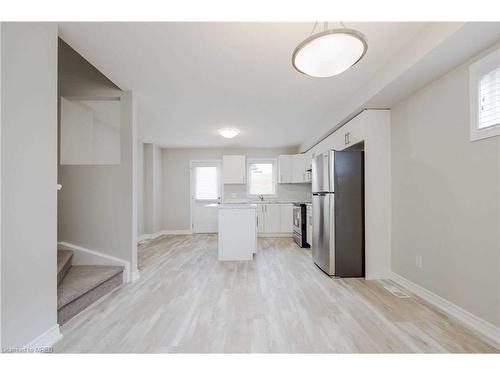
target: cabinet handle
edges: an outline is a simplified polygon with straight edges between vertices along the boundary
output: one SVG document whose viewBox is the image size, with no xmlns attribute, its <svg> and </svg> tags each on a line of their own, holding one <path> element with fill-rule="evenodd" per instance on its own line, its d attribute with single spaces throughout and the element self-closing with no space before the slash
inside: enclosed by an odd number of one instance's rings
<svg viewBox="0 0 500 375">
<path fill-rule="evenodd" d="M 350 142 L 350 133 L 348 132 L 346 133 L 345 134 L 345 145 L 349 144 Z"/>
</svg>

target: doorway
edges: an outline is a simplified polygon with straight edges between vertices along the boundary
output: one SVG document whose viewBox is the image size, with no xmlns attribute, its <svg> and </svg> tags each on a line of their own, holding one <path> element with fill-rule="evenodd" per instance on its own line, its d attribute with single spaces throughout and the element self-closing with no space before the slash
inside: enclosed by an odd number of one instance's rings
<svg viewBox="0 0 500 375">
<path fill-rule="evenodd" d="M 209 160 L 205 161 L 191 161 L 191 225 L 193 233 L 218 233 L 218 210 L 216 204 L 221 202 L 221 195 L 222 191 L 221 180 L 221 160 Z"/>
</svg>

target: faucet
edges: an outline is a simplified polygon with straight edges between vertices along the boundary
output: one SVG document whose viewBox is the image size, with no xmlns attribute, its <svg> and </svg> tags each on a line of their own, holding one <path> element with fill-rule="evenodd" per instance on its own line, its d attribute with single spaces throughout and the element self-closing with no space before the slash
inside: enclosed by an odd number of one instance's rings
<svg viewBox="0 0 500 375">
<path fill-rule="evenodd" d="M 259 200 L 263 202 L 264 201 L 264 197 L 261 193 L 259 196 L 258 194 L 258 198 L 261 199 Z"/>
</svg>

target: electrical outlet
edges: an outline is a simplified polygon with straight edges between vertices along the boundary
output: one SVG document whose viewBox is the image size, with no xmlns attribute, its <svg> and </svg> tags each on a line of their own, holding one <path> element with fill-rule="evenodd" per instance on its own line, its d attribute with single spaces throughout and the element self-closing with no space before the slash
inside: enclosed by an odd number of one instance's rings
<svg viewBox="0 0 500 375">
<path fill-rule="evenodd" d="M 416 267 L 420 269 L 422 268 L 423 264 L 423 259 L 421 255 L 417 255 L 416 258 Z"/>
</svg>

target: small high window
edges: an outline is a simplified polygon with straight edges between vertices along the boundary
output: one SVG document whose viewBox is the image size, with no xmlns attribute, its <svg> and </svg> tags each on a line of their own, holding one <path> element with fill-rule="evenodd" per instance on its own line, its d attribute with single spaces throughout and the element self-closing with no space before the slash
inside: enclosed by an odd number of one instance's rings
<svg viewBox="0 0 500 375">
<path fill-rule="evenodd" d="M 471 140 L 476 140 L 500 135 L 500 48 L 470 65 L 469 69 L 470 77 L 470 102 L 471 124 L 470 132 Z"/>
</svg>

